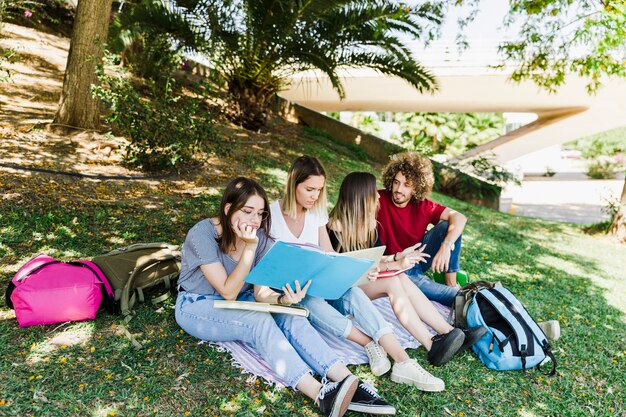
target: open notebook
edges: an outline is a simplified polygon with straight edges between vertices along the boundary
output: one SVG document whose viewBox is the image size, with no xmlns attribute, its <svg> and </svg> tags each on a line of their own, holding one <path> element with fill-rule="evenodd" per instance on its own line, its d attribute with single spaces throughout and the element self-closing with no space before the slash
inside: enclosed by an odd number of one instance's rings
<svg viewBox="0 0 626 417">
<path fill-rule="evenodd" d="M 338 299 L 361 277 L 371 268 L 375 261 L 367 257 L 343 256 L 343 254 L 327 253 L 320 251 L 315 248 L 307 248 L 301 245 L 290 244 L 278 241 L 274 245 L 251 271 L 245 279 L 246 283 L 268 286 L 275 289 L 280 289 L 287 284 L 294 288 L 296 279 L 301 285 L 305 285 L 308 280 L 313 281 L 306 294 L 326 299 Z"/>
<path fill-rule="evenodd" d="M 370 260 L 374 262 L 370 268 L 366 271 L 361 276 L 352 286 L 358 286 L 364 284 L 369 283 L 368 274 L 369 270 L 377 266 L 385 252 L 386 246 L 379 246 L 372 248 L 348 252 L 343 253 L 342 255 L 348 256 L 361 259 L 366 259 Z"/>
</svg>

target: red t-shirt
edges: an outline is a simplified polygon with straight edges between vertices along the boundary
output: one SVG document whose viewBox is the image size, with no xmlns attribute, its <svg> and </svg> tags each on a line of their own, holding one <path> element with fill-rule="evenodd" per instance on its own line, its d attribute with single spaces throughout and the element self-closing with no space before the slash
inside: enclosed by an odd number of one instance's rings
<svg viewBox="0 0 626 417">
<path fill-rule="evenodd" d="M 419 202 L 409 202 L 406 207 L 402 208 L 396 206 L 393 202 L 390 194 L 385 190 L 379 190 L 380 200 L 379 198 L 380 208 L 377 214 L 378 228 L 379 238 L 386 247 L 386 254 L 394 254 L 401 251 L 410 246 L 422 241 L 427 229 L 428 224 L 436 225 L 439 221 L 442 213 L 447 207 L 426 199 Z"/>
</svg>

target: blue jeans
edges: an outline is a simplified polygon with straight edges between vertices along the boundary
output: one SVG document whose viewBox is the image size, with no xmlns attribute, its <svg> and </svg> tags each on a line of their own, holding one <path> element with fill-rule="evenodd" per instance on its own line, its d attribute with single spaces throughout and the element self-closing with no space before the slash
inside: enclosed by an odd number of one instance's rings
<svg viewBox="0 0 626 417">
<path fill-rule="evenodd" d="M 450 306 L 454 303 L 454 299 L 458 289 L 434 282 L 423 274 L 431 267 L 433 258 L 441 246 L 448 230 L 448 221 L 441 221 L 424 235 L 422 242 L 427 245 L 424 252 L 430 255 L 426 262 L 422 262 L 417 264 L 410 270 L 406 272 L 409 277 L 424 294 L 428 299 L 438 302 L 443 305 Z M 462 236 L 460 236 L 454 243 L 455 247 L 450 256 L 449 269 L 445 272 L 457 272 L 460 268 L 460 255 L 462 243 Z"/>
<path fill-rule="evenodd" d="M 381 314 L 361 288 L 353 287 L 337 300 L 325 300 L 317 297 L 307 296 L 299 303 L 310 311 L 309 318 L 313 326 L 327 331 L 340 338 L 347 338 L 352 329 L 352 321 L 345 315 L 351 315 L 358 326 L 376 342 L 383 336 L 393 331 L 391 325 L 385 321 Z"/>
<path fill-rule="evenodd" d="M 325 342 L 305 317 L 290 315 L 268 313 L 244 310 L 213 309 L 213 301 L 222 297 L 203 295 L 182 291 L 178 295 L 175 310 L 176 321 L 185 332 L 199 339 L 215 342 L 242 341 L 251 345 L 277 374 L 291 386 L 295 388 L 304 375 L 314 372 L 324 376 L 331 367 L 340 361 L 336 354 Z M 255 301 L 252 291 L 245 291 L 239 295 L 238 301 Z"/>
</svg>

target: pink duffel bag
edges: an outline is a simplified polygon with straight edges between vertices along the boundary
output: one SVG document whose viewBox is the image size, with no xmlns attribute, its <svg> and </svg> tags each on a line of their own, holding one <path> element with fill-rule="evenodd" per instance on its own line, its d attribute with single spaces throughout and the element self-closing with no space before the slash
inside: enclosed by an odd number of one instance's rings
<svg viewBox="0 0 626 417">
<path fill-rule="evenodd" d="M 80 321 L 94 319 L 102 304 L 110 311 L 114 310 L 114 294 L 108 281 L 100 269 L 90 261 L 62 262 L 44 254 L 30 260 L 13 277 L 7 289 L 6 296 L 7 305 L 15 310 L 15 315 L 20 327 L 60 323 L 70 321 Z"/>
</svg>

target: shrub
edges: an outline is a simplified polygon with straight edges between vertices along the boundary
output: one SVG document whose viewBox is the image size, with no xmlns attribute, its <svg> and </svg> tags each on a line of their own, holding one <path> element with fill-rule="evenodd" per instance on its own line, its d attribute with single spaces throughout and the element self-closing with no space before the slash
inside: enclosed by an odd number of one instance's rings
<svg viewBox="0 0 626 417">
<path fill-rule="evenodd" d="M 152 36 L 147 36 L 141 43 L 136 51 L 127 55 L 129 67 L 134 74 L 140 77 L 154 80 L 157 84 L 164 84 L 168 78 L 170 78 L 176 70 L 180 68 L 183 60 L 182 54 L 178 51 L 173 49 L 171 41 L 166 34 L 159 34 Z"/>
<path fill-rule="evenodd" d="M 614 178 L 619 169 L 620 165 L 617 160 L 613 158 L 605 156 L 600 156 L 590 161 L 587 166 L 587 176 L 593 179 L 610 179 Z"/>
<path fill-rule="evenodd" d="M 146 87 L 147 93 L 143 97 L 138 88 L 134 87 L 123 73 L 111 76 L 101 75 L 101 86 L 94 88 L 94 95 L 102 99 L 110 108 L 110 113 L 105 120 L 131 140 L 125 149 L 124 160 L 128 165 L 152 172 L 167 169 L 178 168 L 192 161 L 199 152 L 207 151 L 210 144 L 215 143 L 214 117 L 213 112 L 206 108 L 202 98 L 174 94 L 167 83 L 165 88 L 161 87 L 157 89 L 152 83 Z"/>
<path fill-rule="evenodd" d="M 493 155 L 475 158 L 455 164 L 443 164 L 433 160 L 435 179 L 435 190 L 459 198 L 481 204 L 493 204 L 492 208 L 497 209 L 495 202 L 500 195 L 501 188 L 508 183 L 521 184 L 520 180 L 512 173 L 493 162 Z"/>
<path fill-rule="evenodd" d="M 12 49 L 8 49 L 0 51 L 0 83 L 9 81 L 11 78 L 11 71 L 5 67 L 6 64 L 15 62 L 17 59 L 17 53 Z"/>
<path fill-rule="evenodd" d="M 7 20 L 22 26 L 33 27 L 46 32 L 58 33 L 70 37 L 76 9 L 63 0 L 8 0 L 6 3 Z"/>
</svg>

